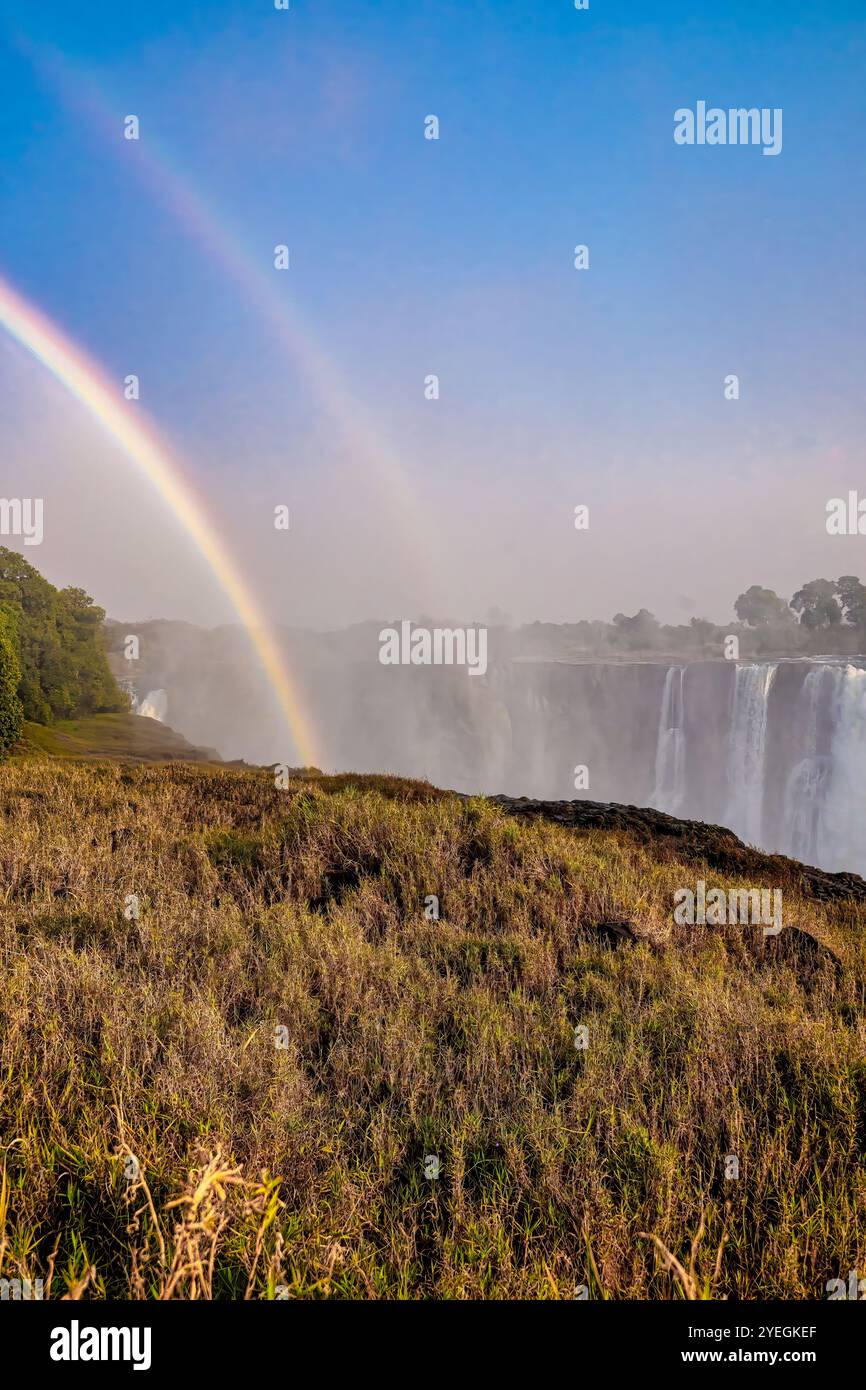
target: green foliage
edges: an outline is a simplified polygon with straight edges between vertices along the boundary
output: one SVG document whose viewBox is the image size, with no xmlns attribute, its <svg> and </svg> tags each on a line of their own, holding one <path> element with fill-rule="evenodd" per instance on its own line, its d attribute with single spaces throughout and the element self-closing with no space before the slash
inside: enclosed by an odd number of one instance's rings
<svg viewBox="0 0 866 1390">
<path fill-rule="evenodd" d="M 21 673 L 17 647 L 17 636 L 14 619 L 11 614 L 0 611 L 0 754 L 4 753 L 19 739 L 23 725 L 23 708 L 18 692 Z"/>
<path fill-rule="evenodd" d="M 842 607 L 845 623 L 858 628 L 866 628 L 866 588 L 856 576 L 846 575 L 839 578 L 836 583 L 836 592 Z"/>
<path fill-rule="evenodd" d="M 558 624 L 536 622 L 521 627 L 509 635 L 511 649 L 519 659 L 566 661 L 588 659 L 617 659 L 626 654 L 692 660 L 721 658 L 729 635 L 737 634 L 742 659 L 787 655 L 803 657 L 827 649 L 827 636 L 831 633 L 833 650 L 839 656 L 862 652 L 866 636 L 866 586 L 854 575 L 845 575 L 836 580 L 812 580 L 795 593 L 790 603 L 772 590 L 757 584 L 748 587 L 734 602 L 738 625 L 718 624 L 700 616 L 692 616 L 687 624 L 661 624 L 644 608 L 631 615 L 617 613 L 609 623 L 597 620 Z"/>
<path fill-rule="evenodd" d="M 126 709 L 127 701 L 110 672 L 101 633 L 105 615 L 80 588 L 58 590 L 18 553 L 0 546 L 0 609 L 10 616 L 17 641 L 17 655 L 20 666 L 19 694 L 25 718 L 41 723 L 99 711 Z"/>
<path fill-rule="evenodd" d="M 760 627 L 781 622 L 790 617 L 787 604 L 772 590 L 753 584 L 747 591 L 738 597 L 735 603 L 735 610 L 739 619 L 752 627 Z"/>
<path fill-rule="evenodd" d="M 842 620 L 842 611 L 837 600 L 835 582 L 824 579 L 816 579 L 805 584 L 791 599 L 790 607 L 800 615 L 800 621 L 803 626 L 814 631 L 827 629 L 838 626 Z"/>
</svg>

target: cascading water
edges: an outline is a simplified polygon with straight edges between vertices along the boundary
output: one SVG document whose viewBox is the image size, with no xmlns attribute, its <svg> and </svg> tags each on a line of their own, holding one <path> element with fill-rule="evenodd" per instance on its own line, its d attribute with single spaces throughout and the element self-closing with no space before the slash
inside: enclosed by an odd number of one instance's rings
<svg viewBox="0 0 866 1390">
<path fill-rule="evenodd" d="M 851 665 L 833 668 L 834 688 L 832 711 L 831 765 L 817 832 L 817 858 L 820 865 L 834 871 L 866 872 L 866 817 L 863 813 L 864 789 L 866 785 L 866 670 Z"/>
<path fill-rule="evenodd" d="M 126 678 L 118 680 L 118 684 L 121 690 L 130 698 L 131 713 L 138 713 L 139 705 L 138 699 L 135 687 L 133 682 Z"/>
<path fill-rule="evenodd" d="M 167 713 L 167 696 L 165 690 L 160 689 L 149 692 L 142 700 L 136 712 L 143 717 L 148 717 L 161 722 L 165 721 Z"/>
<path fill-rule="evenodd" d="M 804 756 L 791 771 L 785 784 L 783 800 L 782 852 L 808 863 L 817 863 L 820 854 L 819 841 L 832 768 L 832 760 L 829 749 L 829 728 L 828 711 L 834 711 L 838 683 L 841 673 L 838 668 L 825 666 L 811 670 L 806 674 L 797 704 L 797 724 L 802 730 Z"/>
<path fill-rule="evenodd" d="M 660 810 L 677 815 L 682 809 L 686 794 L 685 757 L 684 700 L 685 666 L 670 667 L 666 675 L 658 733 L 655 766 L 655 781 L 650 804 Z"/>
<path fill-rule="evenodd" d="M 764 793 L 764 768 L 769 695 L 777 669 L 776 665 L 737 665 L 736 669 L 731 718 L 728 763 L 729 802 L 726 823 L 747 843 L 756 845 L 761 843 Z"/>
<path fill-rule="evenodd" d="M 593 799 L 652 806 L 680 817 L 725 825 L 756 847 L 782 853 L 824 869 L 866 873 L 866 656 L 825 656 L 731 663 L 720 659 L 694 662 L 516 662 L 493 666 L 484 682 L 468 682 L 470 699 L 455 706 L 453 688 L 438 680 L 425 687 L 425 739 L 429 739 L 431 767 L 441 766 L 440 779 L 463 789 L 555 798 L 574 794 L 571 771 L 579 764 L 589 767 Z M 409 693 L 375 685 L 362 663 L 351 676 L 368 697 L 354 707 L 342 755 L 346 766 L 387 766 L 417 776 L 417 721 L 404 716 Z M 137 688 L 136 713 L 171 723 L 194 742 L 231 745 L 232 728 L 202 725 L 200 712 L 208 707 L 208 687 L 198 667 L 150 666 Z M 334 742 L 340 739 L 342 700 L 329 707 Z M 362 720 L 373 754 L 365 754 L 357 727 Z M 236 705 L 246 697 L 240 684 L 232 692 Z M 136 695 L 123 664 L 124 688 Z"/>
</svg>

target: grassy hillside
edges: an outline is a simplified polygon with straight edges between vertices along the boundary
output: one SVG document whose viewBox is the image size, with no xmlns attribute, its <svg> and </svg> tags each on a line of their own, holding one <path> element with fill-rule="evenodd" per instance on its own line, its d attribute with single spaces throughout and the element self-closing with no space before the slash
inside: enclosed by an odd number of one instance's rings
<svg viewBox="0 0 866 1390">
<path fill-rule="evenodd" d="M 20 757 L 44 757 L 85 760 L 119 759 L 132 762 L 191 761 L 221 761 L 214 750 L 196 748 L 168 726 L 156 720 L 127 713 L 110 713 L 60 720 L 50 725 L 25 722 L 21 741 L 14 753 Z"/>
<path fill-rule="evenodd" d="M 585 1284 L 592 1297 L 825 1297 L 825 1281 L 864 1266 L 866 1251 L 866 905 L 843 893 L 828 902 L 786 883 L 785 919 L 810 936 L 766 944 L 748 929 L 674 927 L 671 895 L 701 874 L 714 884 L 740 883 L 700 861 L 700 847 L 597 825 L 563 825 L 391 779 L 318 778 L 278 792 L 268 774 L 211 767 L 92 765 L 28 758 L 0 769 L 0 946 L 5 986 L 0 1004 L 1 1274 L 45 1278 L 48 1295 L 320 1297 L 570 1298 Z M 425 897 L 439 897 L 441 920 L 425 919 Z M 725 1179 L 727 1154 L 739 1156 L 740 1179 Z M 577 1026 L 588 1027 L 589 1047 L 575 1048 Z"/>
</svg>

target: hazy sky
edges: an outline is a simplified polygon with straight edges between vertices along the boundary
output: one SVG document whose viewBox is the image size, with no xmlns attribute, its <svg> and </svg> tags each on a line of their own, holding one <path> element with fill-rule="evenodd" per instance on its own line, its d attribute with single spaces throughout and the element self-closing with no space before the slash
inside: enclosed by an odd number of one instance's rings
<svg viewBox="0 0 866 1390">
<path fill-rule="evenodd" d="M 566 620 L 649 606 L 663 620 L 730 616 L 734 596 L 755 581 L 786 594 L 815 575 L 866 574 L 865 537 L 827 537 L 825 501 L 866 485 L 863 308 L 866 208 L 866 10 L 862 4 L 591 3 L 581 12 L 568 0 L 293 0 L 287 13 L 264 1 L 19 4 L 1 9 L 2 274 L 97 359 L 120 390 L 127 372 L 141 377 L 141 407 L 187 464 L 275 619 L 320 626 L 431 610 L 480 619 L 494 603 L 520 619 Z M 81 406 L 5 334 L 0 340 L 4 496 L 45 497 L 45 543 L 25 552 L 54 582 L 83 584 L 115 616 L 227 621 L 232 609 L 161 502 Z M 775 158 L 752 146 L 676 146 L 673 111 L 697 104 L 783 108 L 783 149 Z M 273 530 L 273 507 L 291 507 L 291 531 Z M 575 504 L 590 505 L 590 530 L 573 529 Z M 274 246 L 290 246 L 290 270 L 273 269 Z M 122 138 L 126 115 L 139 116 L 140 141 Z M 589 270 L 573 268 L 575 244 L 589 245 Z M 740 376 L 740 400 L 723 398 L 727 374 Z M 425 400 L 424 378 L 439 375 L 440 399 Z M 439 141 L 423 138 L 429 114 L 440 119 Z"/>
</svg>

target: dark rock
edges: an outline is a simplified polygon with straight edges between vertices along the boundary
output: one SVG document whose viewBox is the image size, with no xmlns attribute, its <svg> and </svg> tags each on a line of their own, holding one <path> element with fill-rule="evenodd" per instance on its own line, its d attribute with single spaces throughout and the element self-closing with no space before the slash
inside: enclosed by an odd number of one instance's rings
<svg viewBox="0 0 866 1390">
<path fill-rule="evenodd" d="M 638 941 L 639 937 L 632 923 L 625 920 L 612 920 L 591 925 L 591 930 L 599 935 L 603 944 L 613 950 L 625 945 L 633 945 Z"/>
<path fill-rule="evenodd" d="M 786 888 L 818 901 L 866 901 L 866 881 L 854 873 L 829 873 L 780 855 L 766 854 L 748 847 L 728 828 L 707 823 L 682 820 L 651 808 L 583 800 L 545 801 L 499 795 L 487 798 L 508 813 L 517 817 L 542 819 L 577 829 L 598 829 L 624 832 L 643 844 L 651 844 L 658 850 L 670 852 L 670 856 L 727 874 L 756 878 L 763 883 Z"/>
<path fill-rule="evenodd" d="M 817 977 L 827 971 L 838 984 L 842 971 L 842 962 L 834 952 L 810 934 L 795 926 L 785 926 L 777 936 L 764 936 L 761 948 L 761 957 L 765 963 L 773 965 L 788 965 L 793 969 L 800 983 L 807 987 L 814 983 Z"/>
</svg>

